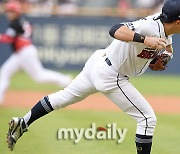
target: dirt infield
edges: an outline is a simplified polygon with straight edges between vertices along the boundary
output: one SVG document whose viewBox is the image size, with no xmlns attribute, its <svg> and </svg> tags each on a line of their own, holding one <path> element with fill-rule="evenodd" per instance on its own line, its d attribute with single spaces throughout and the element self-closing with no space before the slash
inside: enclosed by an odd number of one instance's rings
<svg viewBox="0 0 180 154">
<path fill-rule="evenodd" d="M 13 108 L 15 107 L 26 108 L 30 108 L 35 104 L 44 96 L 50 93 L 46 92 L 37 92 L 17 91 L 8 91 L 3 105 L 1 106 L 5 107 L 9 107 Z M 93 110 L 114 111 L 119 111 L 121 110 L 104 96 L 101 94 L 96 94 L 91 96 L 90 96 L 81 102 L 67 107 L 67 109 L 89 110 Z M 146 96 L 144 97 L 148 100 L 155 111 L 161 113 L 180 113 L 180 96 Z"/>
</svg>

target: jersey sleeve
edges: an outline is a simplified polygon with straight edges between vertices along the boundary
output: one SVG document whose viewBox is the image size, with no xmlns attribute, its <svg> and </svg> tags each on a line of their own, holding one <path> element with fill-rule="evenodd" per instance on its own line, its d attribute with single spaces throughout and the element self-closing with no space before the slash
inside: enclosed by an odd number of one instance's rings
<svg viewBox="0 0 180 154">
<path fill-rule="evenodd" d="M 167 45 L 171 45 L 173 43 L 172 39 L 172 35 L 170 35 L 169 37 L 168 35 Z"/>
<path fill-rule="evenodd" d="M 11 31 L 14 30 L 14 34 L 17 35 L 25 33 L 24 32 L 21 22 L 22 21 L 17 20 L 15 21 L 14 21 L 9 25 L 9 29 L 11 29 Z"/>
<path fill-rule="evenodd" d="M 135 31 L 137 33 L 141 34 L 145 36 L 155 36 L 157 33 L 157 29 L 156 25 L 155 27 L 153 23 L 148 20 L 144 18 L 145 19 L 136 20 L 138 21 L 124 23 L 124 25 L 133 31 Z"/>
<path fill-rule="evenodd" d="M 15 37 L 17 34 L 15 30 L 12 28 L 10 27 L 6 30 L 5 34 L 12 37 Z"/>
</svg>

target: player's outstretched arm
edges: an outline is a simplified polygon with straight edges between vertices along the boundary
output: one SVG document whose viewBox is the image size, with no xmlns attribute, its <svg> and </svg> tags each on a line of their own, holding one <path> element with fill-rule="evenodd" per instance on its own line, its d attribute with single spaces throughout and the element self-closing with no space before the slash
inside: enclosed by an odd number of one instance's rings
<svg viewBox="0 0 180 154">
<path fill-rule="evenodd" d="M 114 25 L 110 30 L 109 32 L 110 36 L 116 39 L 127 42 L 134 42 L 143 43 L 147 46 L 151 48 L 158 49 L 166 49 L 166 45 L 167 43 L 165 39 L 161 38 L 151 37 L 145 36 L 141 34 L 135 32 L 130 29 L 122 24 L 117 24 L 119 25 Z"/>
<path fill-rule="evenodd" d="M 134 34 L 135 32 L 130 29 L 122 24 L 117 24 L 119 25 L 114 25 L 110 30 L 109 32 L 110 36 L 116 39 L 123 41 L 130 42 L 128 41 L 133 41 Z"/>
<path fill-rule="evenodd" d="M 14 39 L 14 38 L 8 35 L 4 34 L 0 34 L 0 42 L 3 43 L 12 43 Z"/>
</svg>

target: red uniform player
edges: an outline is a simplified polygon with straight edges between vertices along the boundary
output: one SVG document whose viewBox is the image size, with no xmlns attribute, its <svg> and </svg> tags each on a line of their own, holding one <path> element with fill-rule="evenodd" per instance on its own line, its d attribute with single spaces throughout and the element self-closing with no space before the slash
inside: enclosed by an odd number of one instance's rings
<svg viewBox="0 0 180 154">
<path fill-rule="evenodd" d="M 6 5 L 6 14 L 9 21 L 10 21 L 9 26 L 4 34 L 0 34 L 0 42 L 3 43 L 7 43 L 11 44 L 13 51 L 12 55 L 11 55 L 1 67 L 0 78 L 0 101 L 2 104 L 5 92 L 8 87 L 10 79 L 14 73 L 21 69 L 25 71 L 32 79 L 38 82 L 43 83 L 49 82 L 54 83 L 62 87 L 66 87 L 70 82 L 72 78 L 68 76 L 60 73 L 45 69 L 43 67 L 38 57 L 36 47 L 32 44 L 31 37 L 32 31 L 32 27 L 29 22 L 21 17 L 21 6 L 19 2 L 10 0 Z"/>
</svg>

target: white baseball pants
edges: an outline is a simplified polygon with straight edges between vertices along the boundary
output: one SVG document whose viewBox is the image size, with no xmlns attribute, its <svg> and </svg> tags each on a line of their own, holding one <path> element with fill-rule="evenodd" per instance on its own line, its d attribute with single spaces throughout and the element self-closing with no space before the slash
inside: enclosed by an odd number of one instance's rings
<svg viewBox="0 0 180 154">
<path fill-rule="evenodd" d="M 0 101 L 3 101 L 4 94 L 9 85 L 10 79 L 17 71 L 21 69 L 27 73 L 31 78 L 37 82 L 42 83 L 46 83 L 48 82 L 56 84 L 62 87 L 66 87 L 71 81 L 71 79 L 69 76 L 62 74 L 58 72 L 53 71 L 43 68 L 43 67 L 38 57 L 37 50 L 35 46 L 31 45 L 22 49 L 17 53 L 13 53 L 10 57 L 10 58 L 6 60 L 6 62 L 2 65 L 0 75 Z"/>
<path fill-rule="evenodd" d="M 118 73 L 111 67 L 105 61 L 104 53 L 105 55 L 105 50 L 97 50 L 90 58 L 85 65 L 84 69 L 82 71 L 71 83 L 68 87 L 63 90 L 61 90 L 48 96 L 51 104 L 54 109 L 63 108 L 71 104 L 81 101 L 89 95 L 98 92 L 98 91 L 102 93 L 106 96 L 122 110 L 134 118 L 137 122 L 137 129 L 136 133 L 142 135 L 153 135 L 154 130 L 156 123 L 156 117 L 153 110 L 149 104 L 146 100 L 133 86 L 128 80 L 128 77 L 125 76 Z"/>
</svg>

